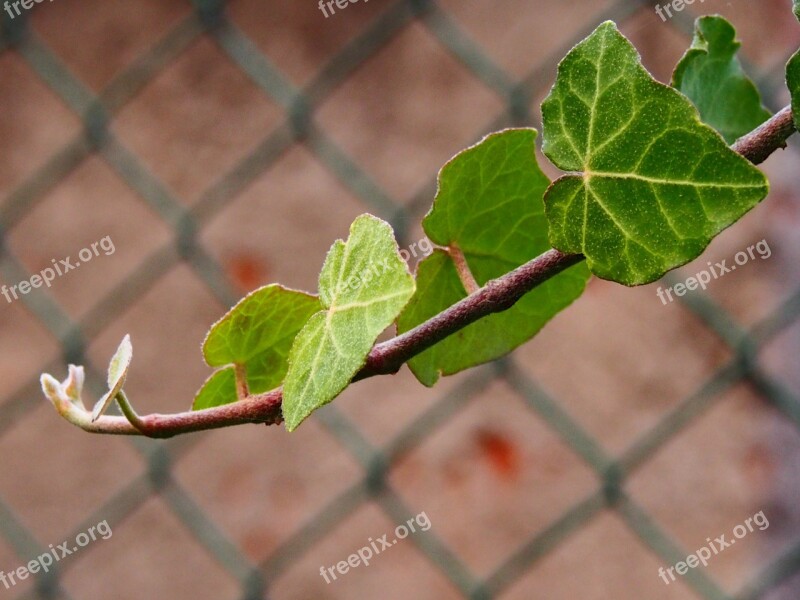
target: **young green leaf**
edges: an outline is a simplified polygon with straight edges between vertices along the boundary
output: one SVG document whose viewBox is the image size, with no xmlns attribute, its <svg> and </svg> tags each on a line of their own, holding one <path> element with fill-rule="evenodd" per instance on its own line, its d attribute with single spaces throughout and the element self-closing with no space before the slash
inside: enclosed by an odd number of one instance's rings
<svg viewBox="0 0 800 600">
<path fill-rule="evenodd" d="M 716 132 L 699 121 L 698 114 L 688 99 L 677 91 L 654 80 L 642 66 L 637 51 L 609 21 L 576 46 L 559 65 L 556 83 L 542 106 L 544 125 L 544 154 L 561 169 L 571 172 L 555 182 L 544 197 L 552 245 L 565 253 L 583 253 L 593 274 L 630 286 L 652 282 L 671 270 L 697 257 L 717 234 L 732 224 L 764 198 L 769 186 L 763 174 L 745 159 L 730 149 Z"/>
<path fill-rule="evenodd" d="M 678 64 L 673 74 L 672 85 L 692 100 L 699 111 L 703 122 L 715 128 L 729 144 L 758 126 L 770 117 L 770 112 L 762 106 L 759 91 L 751 80 L 746 76 L 736 55 L 741 45 L 735 38 L 736 34 L 735 28 L 722 16 L 705 16 L 696 20 L 693 44 Z"/>
<path fill-rule="evenodd" d="M 786 66 L 786 79 L 791 98 L 791 103 L 795 127 L 800 129 L 800 50 L 791 57 Z M 794 0 L 794 13 L 798 20 L 800 20 L 800 0 Z"/>
<path fill-rule="evenodd" d="M 391 226 L 372 215 L 361 215 L 352 224 L 347 242 L 336 241 L 329 252 L 319 278 L 320 297 L 324 310 L 314 315 L 297 336 L 289 356 L 289 368 L 284 384 L 282 410 L 287 429 L 292 431 L 315 410 L 333 400 L 348 384 L 365 362 L 368 354 L 380 333 L 393 323 L 414 292 L 415 283 L 399 253 Z"/>
<path fill-rule="evenodd" d="M 225 368 L 215 371 L 205 382 L 201 388 L 197 393 L 192 406 L 192 410 L 200 410 L 228 404 L 237 400 L 237 393 L 235 375 L 235 370 L 233 365 Z"/>
<path fill-rule="evenodd" d="M 208 365 L 214 367 L 238 365 L 244 370 L 248 390 L 252 393 L 261 393 L 280 386 L 288 368 L 288 355 L 295 337 L 312 315 L 320 309 L 319 299 L 312 295 L 273 284 L 261 288 L 249 294 L 239 302 L 211 328 L 203 344 L 203 354 Z M 193 404 L 195 410 L 229 403 L 238 400 L 235 383 L 232 388 L 226 383 L 232 381 L 233 369 L 218 371 L 219 377 L 210 377 L 198 393 Z"/>
<path fill-rule="evenodd" d="M 439 175 L 439 187 L 433 207 L 424 220 L 423 226 L 428 237 L 437 244 L 450 248 L 450 252 L 437 250 L 417 267 L 417 291 L 398 321 L 398 332 L 405 332 L 466 297 L 467 291 L 453 260 L 453 251 L 462 253 L 466 265 L 477 284 L 481 285 L 512 270 L 548 249 L 547 222 L 544 213 L 543 195 L 550 182 L 538 166 L 535 155 L 536 129 L 512 129 L 490 135 L 475 146 L 458 154 L 445 165 Z M 463 329 L 412 359 L 408 365 L 423 385 L 432 386 L 442 374 L 449 375 L 505 355 L 532 337 L 556 314 L 581 295 L 589 275 L 586 264 L 579 264 L 565 271 L 531 291 L 509 310 L 489 316 Z"/>
<path fill-rule="evenodd" d="M 129 335 L 125 335 L 123 339 L 111 360 L 108 368 L 107 381 L 109 391 L 99 399 L 94 408 L 92 414 L 92 422 L 94 422 L 104 413 L 120 391 L 124 385 L 132 358 L 132 346 Z"/>
</svg>

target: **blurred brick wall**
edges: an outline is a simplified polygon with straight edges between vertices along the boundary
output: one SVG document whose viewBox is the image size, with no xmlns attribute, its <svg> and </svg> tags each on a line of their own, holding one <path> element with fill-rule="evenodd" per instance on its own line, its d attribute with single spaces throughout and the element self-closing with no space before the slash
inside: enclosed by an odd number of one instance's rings
<svg viewBox="0 0 800 600">
<path fill-rule="evenodd" d="M 598 477 L 528 405 L 534 380 L 613 457 L 624 452 L 732 357 L 731 349 L 683 304 L 661 305 L 653 285 L 631 289 L 593 280 L 585 296 L 506 362 L 444 380 L 434 390 L 421 387 L 405 368 L 398 376 L 362 382 L 343 393 L 327 419 L 310 421 L 291 436 L 280 428 L 242 427 L 182 438 L 163 445 L 89 436 L 62 422 L 35 389 L 39 371 L 63 360 L 60 342 L 38 315 L 39 297 L 56 303 L 68 320 L 83 324 L 110 289 L 119 291 L 86 351 L 97 376 L 124 333 L 131 333 L 136 354 L 126 390 L 141 412 L 184 410 L 208 373 L 199 351 L 204 332 L 228 308 L 191 261 L 173 260 L 174 227 L 123 180 L 102 155 L 92 154 L 50 181 L 40 175 L 82 131 L 80 118 L 36 74 L 17 49 L 0 52 L 0 205 L 6 248 L 31 274 L 107 235 L 117 248 L 31 295 L 32 304 L 0 302 L 0 501 L 42 546 L 58 544 L 98 516 L 113 525 L 113 538 L 85 548 L 65 562 L 61 598 L 241 598 L 237 576 L 217 557 L 238 555 L 265 567 L 270 599 L 442 599 L 462 596 L 410 539 L 328 586 L 319 575 L 320 565 L 332 565 L 395 527 L 382 502 L 359 488 L 365 470 L 343 440 L 378 448 L 391 443 L 417 418 L 440 405 L 440 418 L 391 464 L 387 477 L 390 501 L 400 500 L 413 515 L 425 510 L 435 535 L 478 577 L 490 574 L 523 544 L 597 489 Z M 431 202 L 435 172 L 451 156 L 503 119 L 507 99 L 487 86 L 431 32 L 437 22 L 410 19 L 331 89 L 313 113 L 318 134 L 288 147 L 202 222 L 195 241 L 237 294 L 273 280 L 312 291 L 327 249 L 359 213 L 370 211 L 393 221 L 402 235 L 401 246 L 422 237 L 418 224 Z M 736 383 L 635 473 L 625 489 L 689 552 L 764 509 L 772 526 L 714 559 L 705 572 L 727 590 L 736 590 L 797 537 L 795 510 L 797 431 L 747 383 Z M 199 34 L 112 117 L 110 131 L 166 188 L 183 208 L 192 208 L 286 119 L 287 111 L 235 65 L 213 36 Z M 612 511 L 603 511 L 531 567 L 498 597 L 505 599 L 681 599 L 698 597 L 683 581 L 666 587 L 656 574 L 662 564 Z M 95 94 L 192 14 L 189 2 L 167 0 L 55 2 L 38 5 L 31 13 L 31 31 Z M 553 52 L 574 42 L 617 3 L 609 1 L 442 1 L 438 7 L 514 81 L 535 73 L 529 123 L 539 127 L 538 106 L 556 72 Z M 756 261 L 710 286 L 708 296 L 744 327 L 763 320 L 792 293 L 798 270 L 796 153 L 791 149 L 772 158 L 766 167 L 774 182 L 770 199 L 717 239 L 702 258 L 681 270 L 683 278 L 764 238 L 774 251 L 770 261 Z M 320 72 L 396 6 L 386 0 L 355 4 L 326 19 L 313 2 L 233 0 L 226 11 L 231 23 L 298 88 L 314 84 Z M 663 81 L 688 44 L 685 27 L 695 9 L 725 14 L 738 26 L 748 62 L 770 85 L 799 37 L 787 1 L 708 0 L 690 8 L 673 23 L 661 23 L 651 4 L 631 2 L 621 29 L 639 46 L 646 65 Z M 396 207 L 371 205 L 319 156 L 330 143 L 362 169 Z M 766 347 L 759 364 L 797 394 L 797 326 Z M 323 536 L 303 544 L 303 528 L 322 512 L 352 505 Z M 9 571 L 27 561 L 5 536 L 0 538 L 0 569 Z M 173 476 L 159 487 L 146 457 L 166 451 Z M 37 598 L 31 577 L 0 597 Z M 47 181 L 27 196 L 14 190 L 33 181 Z M 289 542 L 289 561 L 269 562 Z M 144 285 L 126 289 L 130 276 L 144 277 Z M 13 284 L 10 266 L 2 272 L 2 283 Z M 218 533 L 225 551 L 210 552 Z M 206 528 L 191 527 L 204 514 Z M 788 100 L 777 94 L 773 108 Z"/>
</svg>

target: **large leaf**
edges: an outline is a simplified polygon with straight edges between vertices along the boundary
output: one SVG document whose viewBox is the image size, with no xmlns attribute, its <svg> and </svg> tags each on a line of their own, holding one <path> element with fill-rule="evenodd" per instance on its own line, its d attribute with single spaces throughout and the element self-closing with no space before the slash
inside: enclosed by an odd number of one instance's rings
<svg viewBox="0 0 800 600">
<path fill-rule="evenodd" d="M 275 285 L 268 285 L 251 293 L 239 302 L 211 328 L 203 345 L 204 357 L 209 366 L 216 367 L 239 365 L 244 372 L 248 388 L 251 393 L 260 393 L 280 386 L 288 370 L 288 355 L 295 337 L 312 315 L 320 309 L 319 299 L 309 294 Z M 234 368 L 226 368 L 212 375 L 198 393 L 193 404 L 195 410 L 229 403 L 237 400 L 234 372 Z"/>
<path fill-rule="evenodd" d="M 315 410 L 333 400 L 348 384 L 362 366 L 377 338 L 398 316 L 414 292 L 415 283 L 399 253 L 391 226 L 372 215 L 361 215 L 352 224 L 347 242 L 337 240 L 329 252 L 319 278 L 320 298 L 324 309 L 313 316 L 297 336 L 289 356 L 289 368 L 283 388 L 283 414 L 287 429 L 292 431 Z"/>
<path fill-rule="evenodd" d="M 800 129 L 800 51 L 798 51 L 789 60 L 786 67 L 786 79 L 791 97 L 791 103 L 795 125 L 796 128 Z M 800 0 L 794 0 L 794 13 L 798 20 L 800 20 Z"/>
<path fill-rule="evenodd" d="M 683 94 L 654 80 L 642 66 L 636 50 L 609 21 L 573 49 L 560 64 L 555 85 L 542 106 L 544 125 L 544 152 L 559 168 L 571 172 L 553 183 L 545 198 L 552 245 L 565 253 L 584 253 L 593 274 L 627 285 L 646 284 L 698 256 L 713 238 L 752 208 L 767 194 L 768 184 L 763 174 L 746 160 L 731 150 L 714 130 L 700 122 L 697 111 Z"/>
<path fill-rule="evenodd" d="M 513 129 L 490 135 L 475 146 L 460 153 L 444 166 L 439 175 L 439 186 L 433 207 L 422 223 L 426 233 L 434 243 L 463 253 L 467 266 L 479 286 L 510 271 L 548 249 L 547 222 L 544 215 L 543 194 L 550 182 L 537 165 L 534 142 L 537 132 L 532 129 Z M 423 384 L 430 386 L 442 375 L 449 375 L 504 355 L 532 337 L 556 314 L 571 303 L 582 293 L 589 275 L 587 267 L 583 263 L 567 270 L 531 291 L 509 310 L 484 318 L 454 334 L 412 359 L 408 365 Z M 467 296 L 451 254 L 438 249 L 418 266 L 416 294 L 398 321 L 398 332 L 407 331 Z"/>
<path fill-rule="evenodd" d="M 705 16 L 696 20 L 693 44 L 678 64 L 673 75 L 673 86 L 690 98 L 698 109 L 703 121 L 720 132 L 728 143 L 732 143 L 740 137 L 754 129 L 770 117 L 770 112 L 762 106 L 759 91 L 750 79 L 746 76 L 736 55 L 741 45 L 735 38 L 736 32 L 733 26 L 721 16 Z"/>
</svg>

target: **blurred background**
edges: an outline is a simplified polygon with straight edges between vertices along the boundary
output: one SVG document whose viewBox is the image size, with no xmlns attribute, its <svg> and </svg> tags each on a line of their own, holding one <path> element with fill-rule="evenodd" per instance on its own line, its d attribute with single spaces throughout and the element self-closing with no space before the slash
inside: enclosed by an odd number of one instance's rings
<svg viewBox="0 0 800 600">
<path fill-rule="evenodd" d="M 738 27 L 745 63 L 773 111 L 788 103 L 782 68 L 800 37 L 788 0 L 704 0 L 662 21 L 651 1 L 365 0 L 325 16 L 313 0 L 279 2 L 272 0 L 51 0 L 12 18 L 4 10 L 0 54 L 0 284 L 11 286 L 110 235 L 116 248 L 13 302 L 0 298 L 0 568 L 7 573 L 104 520 L 114 532 L 58 562 L 55 569 L 0 590 L 0 598 L 95 599 L 548 599 L 796 599 L 800 594 L 800 375 L 796 368 L 800 337 L 798 139 L 766 162 L 773 188 L 767 201 L 718 238 L 703 256 L 662 283 L 631 289 L 593 279 L 583 297 L 513 356 L 423 388 L 408 371 L 360 382 L 290 436 L 280 427 L 247 426 L 159 441 L 91 436 L 62 421 L 40 393 L 38 377 L 45 370 L 63 379 L 69 362 L 88 366 L 87 403 L 102 393 L 106 363 L 125 332 L 132 335 L 135 361 L 125 389 L 140 412 L 184 411 L 209 372 L 199 351 L 206 329 L 247 291 L 271 281 L 313 291 L 326 251 L 359 213 L 370 212 L 392 222 L 402 248 L 422 238 L 419 223 L 433 199 L 437 169 L 453 154 L 502 126 L 540 125 L 539 105 L 552 83 L 559 58 L 601 22 L 613 18 L 641 51 L 645 65 L 663 82 L 690 42 L 693 18 L 699 13 L 723 13 Z M 655 292 L 765 239 L 772 253 L 665 307 Z M 657 574 L 762 510 L 770 523 L 668 586 Z M 423 511 L 432 525 L 328 584 L 319 567 L 331 566 Z"/>
</svg>

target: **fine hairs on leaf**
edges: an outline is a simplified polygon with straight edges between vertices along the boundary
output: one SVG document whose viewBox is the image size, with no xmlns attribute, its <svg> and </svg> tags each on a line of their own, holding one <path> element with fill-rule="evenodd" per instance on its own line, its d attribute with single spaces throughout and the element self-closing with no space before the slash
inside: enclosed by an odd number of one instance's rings
<svg viewBox="0 0 800 600">
<path fill-rule="evenodd" d="M 355 218 L 346 241 L 335 241 L 320 271 L 317 295 L 272 284 L 251 292 L 211 327 L 201 350 L 213 371 L 196 395 L 191 411 L 137 416 L 123 390 L 133 354 L 128 335 L 109 364 L 108 391 L 89 412 L 82 401 L 84 369 L 72 364 L 63 383 L 44 373 L 41 378 L 43 392 L 61 416 L 86 432 L 161 437 L 251 423 L 284 424 L 290 432 L 358 379 L 395 373 L 407 363 L 421 384 L 431 386 L 440 378 L 504 356 L 534 336 L 581 295 L 591 274 L 627 286 L 647 284 L 699 256 L 713 239 L 767 196 L 769 182 L 756 166 L 785 145 L 800 121 L 800 52 L 789 60 L 785 75 L 793 104 L 771 117 L 737 58 L 739 45 L 733 25 L 715 15 L 697 20 L 694 41 L 675 69 L 671 87 L 655 80 L 642 64 L 637 51 L 612 22 L 603 23 L 560 62 L 552 89 L 542 105 L 542 151 L 564 174 L 551 183 L 537 163 L 535 128 L 497 131 L 453 157 L 439 172 L 437 194 L 422 226 L 436 248 L 411 274 L 401 256 L 390 224 L 368 214 Z M 104 414 L 115 399 L 123 416 Z M 396 336 L 377 342 L 395 324 Z M 800 0 L 794 0 L 794 12 L 800 19 Z"/>
</svg>

